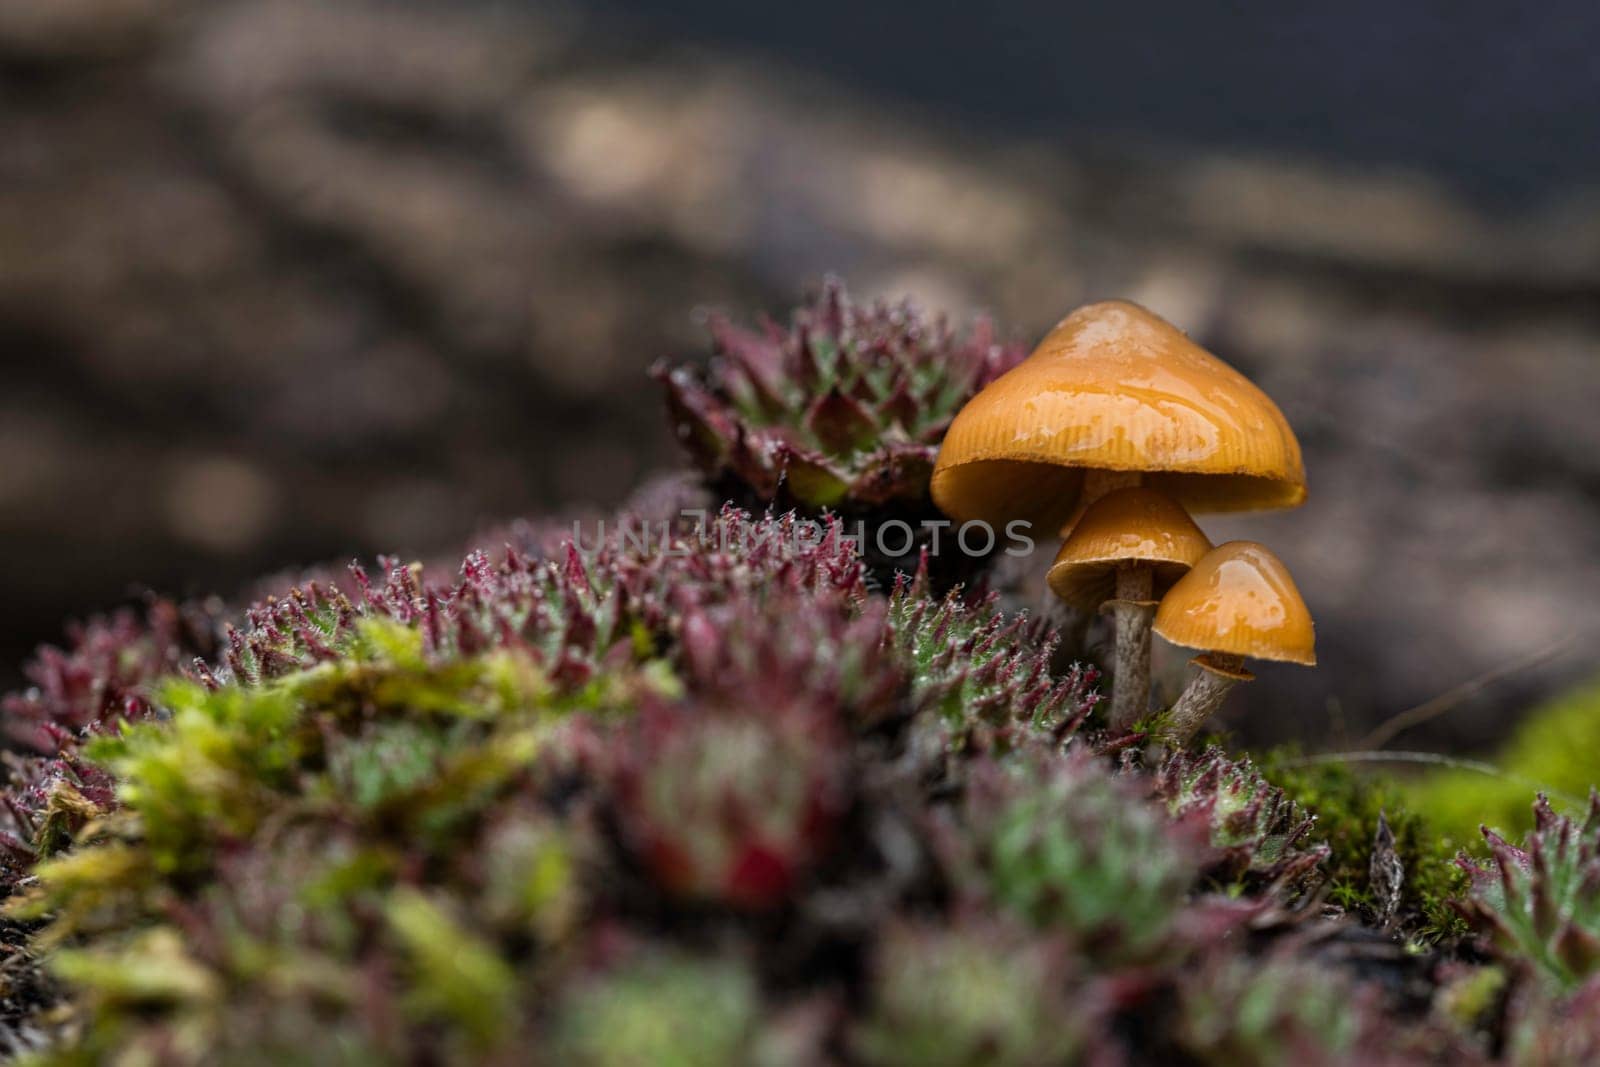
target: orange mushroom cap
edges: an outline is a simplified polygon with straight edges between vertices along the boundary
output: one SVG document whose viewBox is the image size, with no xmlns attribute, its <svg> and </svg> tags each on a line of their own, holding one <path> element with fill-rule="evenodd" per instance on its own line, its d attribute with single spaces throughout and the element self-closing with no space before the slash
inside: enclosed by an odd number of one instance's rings
<svg viewBox="0 0 1600 1067">
<path fill-rule="evenodd" d="M 960 521 L 981 520 L 996 524 L 1020 519 L 1057 529 L 1074 513 L 1086 469 L 1145 472 L 1150 483 L 1196 512 L 1241 511 L 1299 506 L 1307 495 L 1300 445 L 1279 409 L 1258 387 L 1160 317 L 1128 301 L 1109 301 L 1081 307 L 1056 326 L 1025 361 L 990 384 L 958 413 L 945 437 L 932 478 L 932 498 L 945 513 Z"/>
<path fill-rule="evenodd" d="M 1311 616 L 1283 561 L 1259 543 L 1233 540 L 1211 550 L 1169 590 L 1157 610 L 1152 629 L 1173 644 L 1207 651 L 1229 653 L 1249 658 L 1315 665 L 1314 628 Z"/>
<path fill-rule="evenodd" d="M 1164 493 L 1148 488 L 1126 488 L 1112 491 L 1088 507 L 1067 538 L 1048 573 L 1048 583 L 1053 592 L 1074 606 L 1090 611 L 1114 595 L 1117 565 L 1139 562 L 1152 565 L 1154 594 L 1159 597 L 1212 548 L 1209 540 L 1180 505 Z"/>
</svg>

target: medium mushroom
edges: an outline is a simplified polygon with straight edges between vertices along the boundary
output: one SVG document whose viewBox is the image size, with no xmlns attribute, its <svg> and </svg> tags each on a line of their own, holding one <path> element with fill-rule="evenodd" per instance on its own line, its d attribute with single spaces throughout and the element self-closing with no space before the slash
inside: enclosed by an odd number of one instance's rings
<svg viewBox="0 0 1600 1067">
<path fill-rule="evenodd" d="M 1158 316 L 1128 301 L 1108 301 L 1079 308 L 1054 328 L 1026 360 L 991 383 L 957 414 L 944 440 L 932 477 L 932 496 L 943 512 L 959 521 L 984 521 L 995 527 L 1018 519 L 1059 531 L 1085 505 L 1115 488 L 1143 484 L 1162 490 L 1192 512 L 1245 511 L 1299 506 L 1307 492 L 1299 443 L 1278 408 L 1257 386 Z"/>
<path fill-rule="evenodd" d="M 1167 593 L 1155 615 L 1154 631 L 1174 644 L 1203 651 L 1190 662 L 1199 669 L 1168 714 L 1163 734 L 1178 745 L 1192 737 L 1217 709 L 1233 686 L 1254 677 L 1243 665 L 1246 658 L 1315 665 L 1314 626 L 1308 610 L 1285 565 L 1266 547 L 1251 541 L 1230 541 L 1211 550 Z"/>
<path fill-rule="evenodd" d="M 1117 730 L 1129 730 L 1149 710 L 1150 626 L 1160 597 L 1212 548 L 1210 542 L 1182 507 L 1164 493 L 1148 488 L 1115 489 L 1088 506 L 1075 524 L 1047 574 L 1050 589 L 1069 604 L 1087 612 L 1110 606 L 1116 617 L 1116 656 L 1110 725 Z"/>
</svg>

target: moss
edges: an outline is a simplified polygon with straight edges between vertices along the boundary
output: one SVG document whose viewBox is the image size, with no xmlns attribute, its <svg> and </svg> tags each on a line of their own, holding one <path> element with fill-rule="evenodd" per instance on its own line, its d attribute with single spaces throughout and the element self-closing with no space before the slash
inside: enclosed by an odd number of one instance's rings
<svg viewBox="0 0 1600 1067">
<path fill-rule="evenodd" d="M 1463 842 L 1439 831 L 1418 810 L 1402 787 L 1380 776 L 1358 773 L 1346 764 L 1302 761 L 1296 749 L 1281 749 L 1268 752 L 1260 761 L 1261 770 L 1293 800 L 1317 817 L 1310 838 L 1325 842 L 1331 850 L 1325 867 L 1330 881 L 1330 900 L 1350 911 L 1373 917 L 1373 902 L 1370 885 L 1370 867 L 1380 812 L 1389 824 L 1404 875 L 1399 915 L 1410 935 L 1426 943 L 1462 933 L 1466 928 L 1449 903 L 1463 895 L 1467 879 L 1453 862 Z"/>
<path fill-rule="evenodd" d="M 1527 713 L 1503 747 L 1487 761 L 1501 773 L 1491 774 L 1467 770 L 1449 770 L 1427 773 L 1404 787 L 1414 806 L 1427 812 L 1430 820 L 1457 840 L 1476 843 L 1479 827 L 1485 825 L 1506 835 L 1516 836 L 1532 828 L 1530 797 L 1544 791 L 1558 812 L 1580 813 L 1589 789 L 1600 781 L 1600 684 L 1597 680 Z"/>
<path fill-rule="evenodd" d="M 1433 1004 L 1433 1014 L 1455 1031 L 1465 1036 L 1476 1038 L 1491 1031 L 1496 1017 L 1502 1009 L 1509 982 L 1507 971 L 1497 966 L 1451 968 L 1442 979 Z"/>
<path fill-rule="evenodd" d="M 76 781 L 58 780 L 47 857 L 9 914 L 44 926 L 31 942 L 66 992 L 56 1063 L 144 1057 L 177 1063 L 296 1058 L 319 1062 L 496 1061 L 531 1047 L 558 1048 L 571 1062 L 816 1062 L 827 1047 L 866 1061 L 1027 1062 L 1189 1046 L 1194 1057 L 1281 1049 L 1318 1032 L 1349 1042 L 1343 1014 L 1287 1010 L 1263 988 L 1243 988 L 1219 1025 L 1139 1033 L 1141 1006 L 1178 997 L 1196 976 L 1248 971 L 1249 920 L 1284 903 L 1262 893 L 1323 860 L 1317 834 L 1329 837 L 1337 892 L 1359 906 L 1378 808 L 1389 806 L 1414 900 L 1412 928 L 1437 934 L 1447 850 L 1384 789 L 1364 786 L 1344 769 L 1275 767 L 1286 794 L 1217 754 L 1171 765 L 1168 797 L 1146 771 L 1106 758 L 1104 736 L 1083 733 L 1096 699 L 1091 671 L 1051 671 L 1052 635 L 986 600 L 930 596 L 927 576 L 902 579 L 886 597 L 867 593 L 861 561 L 836 543 L 796 559 L 760 545 L 660 560 L 604 551 L 552 561 L 469 558 L 461 584 L 440 592 L 403 567 L 344 609 L 335 595 L 291 597 L 255 611 L 218 669 L 143 683 L 152 713 L 89 740 Z M 1361 1036 L 1387 1023 L 1361 1011 Z M 1309 833 L 1299 804 L 1322 817 Z"/>
<path fill-rule="evenodd" d="M 516 1031 L 530 984 L 515 946 L 560 939 L 574 921 L 575 827 L 558 827 L 522 800 L 549 739 L 574 712 L 543 684 L 526 689 L 527 700 L 507 704 L 490 654 L 428 668 L 382 658 L 396 645 L 380 642 L 367 658 L 323 667 L 256 689 L 209 690 L 196 683 L 171 683 L 161 690 L 168 719 L 128 726 L 90 749 L 119 779 L 120 811 L 105 815 L 75 849 L 38 867 L 38 888 L 11 904 L 14 915 L 51 917 L 42 946 L 74 942 L 50 963 L 94 1021 L 77 1050 L 96 1059 L 114 1049 L 155 1043 L 168 1025 L 213 1059 L 266 1039 L 285 1015 L 358 1009 L 364 966 L 377 966 L 393 985 L 394 1009 L 415 1027 L 439 1030 L 439 1054 L 453 1059 L 504 1046 Z M 404 678 L 424 695 L 415 706 L 379 697 Z M 344 1035 L 354 1047 L 381 1040 L 380 1029 L 366 1025 Z"/>
<path fill-rule="evenodd" d="M 102 1012 L 154 1010 L 181 1004 L 202 1004 L 215 998 L 221 992 L 215 975 L 189 955 L 178 932 L 170 927 L 159 927 L 134 937 L 123 947 L 58 950 L 51 959 L 51 970 L 59 977 L 77 986 Z"/>
</svg>

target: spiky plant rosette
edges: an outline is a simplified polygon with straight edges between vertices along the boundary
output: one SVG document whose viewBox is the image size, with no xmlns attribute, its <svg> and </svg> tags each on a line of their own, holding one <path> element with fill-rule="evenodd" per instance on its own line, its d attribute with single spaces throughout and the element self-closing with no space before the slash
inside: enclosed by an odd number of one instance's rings
<svg viewBox="0 0 1600 1067">
<path fill-rule="evenodd" d="M 439 585 L 422 581 L 419 568 L 386 558 L 378 582 L 359 566 L 352 566 L 352 593 L 314 583 L 248 609 L 244 629 L 228 628 L 223 678 L 258 684 L 340 659 L 360 641 L 361 628 L 372 619 L 390 621 L 417 633 L 429 658 L 470 656 L 496 648 L 524 648 L 554 678 L 576 687 L 604 675 L 605 656 L 649 652 L 676 642 L 694 607 L 746 599 L 758 604 L 787 590 L 858 602 L 868 594 L 859 558 L 839 526 L 803 522 L 791 514 L 755 520 L 730 506 L 700 525 L 657 528 L 621 517 L 591 542 L 567 538 L 548 556 L 531 556 L 510 548 L 496 564 L 482 550 L 468 554 L 456 579 Z"/>
<path fill-rule="evenodd" d="M 1380 989 L 1360 985 L 1335 969 L 1306 958 L 1290 944 L 1258 959 L 1241 956 L 1216 956 L 1183 977 L 1179 987 L 1172 1059 L 1214 1067 L 1270 1067 L 1291 1063 L 1308 1067 L 1416 1062 L 1396 1048 L 1404 1032 L 1383 1014 Z"/>
<path fill-rule="evenodd" d="M 897 921 L 877 946 L 869 984 L 870 1009 L 849 1035 L 849 1049 L 858 1062 L 876 1067 L 977 1067 L 984 1064 L 1113 1063 L 1118 1059 L 1106 1033 L 1110 1005 L 1107 991 L 1085 975 L 1069 945 L 1012 921 L 979 917 L 959 917 L 949 924 Z"/>
<path fill-rule="evenodd" d="M 1037 928 L 1061 933 L 1080 951 L 1103 965 L 1141 967 L 1173 964 L 1241 926 L 1256 906 L 1231 904 L 1219 898 L 1190 899 L 1200 875 L 1204 841 L 1191 826 L 1173 822 L 1141 793 L 1136 783 L 1113 775 L 1079 748 L 1058 754 L 1034 745 L 1006 761 L 976 760 L 953 824 L 941 833 L 960 890 Z"/>
<path fill-rule="evenodd" d="M 1507 1008 L 1508 1016 L 1505 1061 L 1519 1067 L 1573 1067 L 1600 1062 L 1600 977 L 1594 977 L 1566 993 L 1554 993 L 1549 988 L 1530 984 L 1516 991 Z"/>
<path fill-rule="evenodd" d="M 815 610 L 815 603 L 797 600 L 786 605 L 769 603 L 770 616 L 745 604 L 695 610 L 684 622 L 679 664 L 695 703 L 649 701 L 614 748 L 613 787 L 621 832 L 660 885 L 673 894 L 743 909 L 762 909 L 786 900 L 812 861 L 830 846 L 852 792 L 845 712 L 864 720 L 874 706 L 896 699 L 904 677 L 885 657 L 882 609 L 874 604 L 861 615 Z"/>
<path fill-rule="evenodd" d="M 814 298 L 795 310 L 787 327 L 766 320 L 754 331 L 736 325 L 721 313 L 708 316 L 714 354 L 706 365 L 658 363 L 653 372 L 666 391 L 669 416 L 677 436 L 718 497 L 750 506 L 797 507 L 812 515 L 827 509 L 859 524 L 869 565 L 880 577 L 916 566 L 917 552 L 942 531 L 922 524 L 943 521 L 930 497 L 929 484 L 940 441 L 957 411 L 983 387 L 1025 358 L 1024 347 L 999 341 L 991 321 L 978 317 L 964 333 L 953 329 L 945 317 L 926 314 L 910 301 L 855 305 L 840 281 L 829 279 Z M 934 558 L 935 577 L 941 588 L 970 576 L 977 564 L 949 530 L 942 530 L 944 545 Z"/>
<path fill-rule="evenodd" d="M 939 444 L 954 415 L 976 392 L 1027 355 L 1019 345 L 998 342 L 991 322 L 980 317 L 964 335 L 954 331 L 943 317 L 930 317 L 910 302 L 853 304 L 841 282 L 830 278 L 812 300 L 796 309 L 787 328 L 765 320 L 757 331 L 741 328 L 720 313 L 708 316 L 714 356 L 707 366 L 658 364 L 654 373 L 663 382 L 677 435 L 713 483 L 729 479 L 757 502 L 790 501 L 811 510 L 827 508 L 855 511 L 891 504 L 923 505 Z"/>
<path fill-rule="evenodd" d="M 1519 849 L 1486 827 L 1483 832 L 1492 857 L 1486 864 L 1464 856 L 1458 861 L 1472 878 L 1470 895 L 1457 905 L 1469 922 L 1486 935 L 1497 952 L 1514 964 L 1530 967 L 1546 981 L 1559 988 L 1572 989 L 1600 970 L 1600 792 L 1591 791 L 1588 811 L 1582 823 L 1554 812 L 1543 793 L 1534 802 L 1534 826 Z"/>
<path fill-rule="evenodd" d="M 1327 845 L 1311 840 L 1316 819 L 1263 777 L 1247 757 L 1236 761 L 1214 746 L 1199 754 L 1177 752 L 1152 777 L 1153 792 L 1175 818 L 1198 820 L 1205 828 L 1216 855 L 1209 867 L 1209 876 L 1224 885 L 1266 887 L 1293 893 L 1315 880 L 1318 867 L 1331 854 Z"/>
<path fill-rule="evenodd" d="M 818 1014 L 802 1007 L 772 1017 L 764 1010 L 760 988 L 751 968 L 737 961 L 650 944 L 635 944 L 618 951 L 616 960 L 579 975 L 561 992 L 551 1050 L 555 1062 L 602 1065 L 659 1064 L 665 1067 L 733 1067 L 754 1063 L 791 1067 L 823 1062 Z"/>
<path fill-rule="evenodd" d="M 1059 638 L 1043 620 L 999 611 L 999 597 L 992 593 L 973 599 L 956 590 L 936 600 L 930 596 L 929 555 L 925 551 L 916 575 L 899 575 L 889 598 L 886 617 L 895 650 L 908 666 L 912 709 L 933 712 L 919 723 L 933 742 L 954 751 L 975 746 L 1008 748 L 1027 737 L 1044 733 L 1059 740 L 1074 734 L 1100 702 L 1098 669 L 1078 662 L 1059 673 L 1052 668 Z"/>
</svg>

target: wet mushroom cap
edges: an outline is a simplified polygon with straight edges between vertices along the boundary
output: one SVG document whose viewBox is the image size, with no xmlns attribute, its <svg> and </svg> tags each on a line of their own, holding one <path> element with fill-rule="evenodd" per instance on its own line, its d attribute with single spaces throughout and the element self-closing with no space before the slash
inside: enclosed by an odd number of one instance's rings
<svg viewBox="0 0 1600 1067">
<path fill-rule="evenodd" d="M 1074 513 L 1086 470 L 1134 471 L 1196 513 L 1297 507 L 1307 494 L 1299 444 L 1279 409 L 1257 386 L 1155 314 L 1130 302 L 1110 301 L 1081 307 L 1056 326 L 1025 361 L 989 385 L 957 414 L 943 443 L 932 479 L 933 498 L 943 512 L 960 521 L 982 520 L 996 525 L 1019 519 L 1056 530 Z"/>
<path fill-rule="evenodd" d="M 1285 565 L 1269 550 L 1256 542 L 1232 541 L 1214 548 L 1168 591 L 1157 611 L 1152 629 L 1172 644 L 1212 652 L 1228 653 L 1248 658 L 1315 665 L 1314 626 L 1309 612 Z"/>
<path fill-rule="evenodd" d="M 1126 488 L 1112 491 L 1087 508 L 1068 536 L 1047 575 L 1051 591 L 1075 607 L 1092 611 L 1114 595 L 1118 565 L 1143 564 L 1153 567 L 1153 593 L 1159 598 L 1211 549 L 1210 541 L 1178 503 L 1164 493 L 1149 488 Z"/>
</svg>

